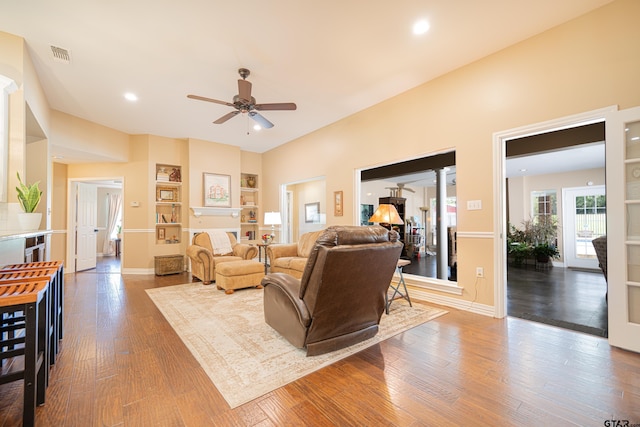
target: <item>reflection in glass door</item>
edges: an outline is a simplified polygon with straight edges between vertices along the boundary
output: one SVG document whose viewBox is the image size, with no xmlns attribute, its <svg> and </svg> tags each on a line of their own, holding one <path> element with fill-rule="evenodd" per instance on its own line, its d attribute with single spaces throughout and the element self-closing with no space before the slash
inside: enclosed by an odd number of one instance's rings
<svg viewBox="0 0 640 427">
<path fill-rule="evenodd" d="M 563 223 L 564 227 L 564 250 L 565 266 L 571 267 L 595 269 L 599 268 L 598 262 L 592 240 L 606 234 L 606 195 L 604 186 L 592 186 L 586 187 L 563 189 L 564 213 Z"/>
<path fill-rule="evenodd" d="M 609 322 L 609 344 L 640 353 L 640 106 L 614 113 L 610 113 L 607 117 L 606 133 L 607 165 L 606 169 L 609 201 L 608 253 L 607 257 Z"/>
</svg>

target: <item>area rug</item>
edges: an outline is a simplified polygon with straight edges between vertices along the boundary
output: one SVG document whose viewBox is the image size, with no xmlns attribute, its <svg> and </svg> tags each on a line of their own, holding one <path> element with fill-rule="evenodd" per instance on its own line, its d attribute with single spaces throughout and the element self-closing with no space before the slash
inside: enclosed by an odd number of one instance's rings
<svg viewBox="0 0 640 427">
<path fill-rule="evenodd" d="M 305 350 L 295 348 L 264 322 L 263 311 L 263 291 L 251 288 L 237 291 L 230 296 L 212 286 L 204 286 L 200 282 L 166 287 L 149 289 L 147 293 L 198 361 L 231 408 L 234 408 L 397 334 L 447 313 L 446 311 L 414 303 L 412 308 L 404 301 L 396 301 L 391 304 L 390 314 L 382 316 L 379 333 L 375 337 L 342 350 L 318 356 L 306 357 Z"/>
</svg>

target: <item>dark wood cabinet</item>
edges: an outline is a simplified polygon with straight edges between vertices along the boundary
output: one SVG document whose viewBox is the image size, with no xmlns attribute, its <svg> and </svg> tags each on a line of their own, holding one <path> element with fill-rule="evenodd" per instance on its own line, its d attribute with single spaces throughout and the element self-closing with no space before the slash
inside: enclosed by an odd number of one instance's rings
<svg viewBox="0 0 640 427">
<path fill-rule="evenodd" d="M 25 240 L 25 263 L 45 261 L 45 235 L 39 235 L 38 236 L 28 237 Z"/>
</svg>

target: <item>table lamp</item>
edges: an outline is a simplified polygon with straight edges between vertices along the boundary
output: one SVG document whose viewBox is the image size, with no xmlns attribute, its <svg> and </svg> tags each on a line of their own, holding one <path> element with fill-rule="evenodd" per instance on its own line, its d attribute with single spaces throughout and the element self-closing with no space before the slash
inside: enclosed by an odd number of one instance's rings
<svg viewBox="0 0 640 427">
<path fill-rule="evenodd" d="M 394 205 L 390 204 L 380 204 L 374 213 L 369 219 L 369 222 L 376 222 L 381 225 L 385 224 L 389 224 L 389 226 L 403 224 L 404 222 L 397 211 Z"/>
<path fill-rule="evenodd" d="M 280 212 L 265 212 L 264 219 L 264 224 L 267 225 L 271 225 L 271 234 L 275 236 L 275 225 L 280 225 L 282 224 Z"/>
</svg>

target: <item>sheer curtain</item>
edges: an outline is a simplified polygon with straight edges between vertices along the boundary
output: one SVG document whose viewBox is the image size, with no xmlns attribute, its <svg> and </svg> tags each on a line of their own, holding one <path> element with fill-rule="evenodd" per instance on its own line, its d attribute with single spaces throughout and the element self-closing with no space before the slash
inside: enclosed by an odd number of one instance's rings
<svg viewBox="0 0 640 427">
<path fill-rule="evenodd" d="M 106 231 L 103 248 L 103 255 L 115 255 L 115 246 L 111 236 L 115 230 L 117 224 L 118 216 L 120 212 L 122 204 L 122 194 L 107 194 L 108 210 Z"/>
</svg>

